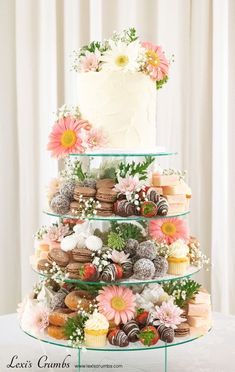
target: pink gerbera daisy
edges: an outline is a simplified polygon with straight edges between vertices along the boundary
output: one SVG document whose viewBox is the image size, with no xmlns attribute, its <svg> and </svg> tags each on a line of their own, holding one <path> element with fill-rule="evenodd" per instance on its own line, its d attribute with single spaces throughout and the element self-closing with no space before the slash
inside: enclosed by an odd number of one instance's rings
<svg viewBox="0 0 235 372">
<path fill-rule="evenodd" d="M 70 153 L 83 153 L 85 149 L 84 148 L 81 137 L 81 129 L 90 130 L 91 126 L 87 121 L 79 119 L 69 116 L 59 119 L 56 123 L 55 123 L 49 136 L 49 142 L 47 148 L 49 150 L 52 152 L 52 156 L 59 158 L 64 156 Z"/>
<path fill-rule="evenodd" d="M 97 298 L 99 311 L 104 315 L 105 315 L 108 320 L 114 320 L 115 324 L 125 323 L 133 318 L 135 314 L 135 296 L 129 288 L 116 286 L 109 286 L 100 290 Z"/>
<path fill-rule="evenodd" d="M 147 60 L 146 65 L 145 67 L 146 71 L 154 81 L 160 81 L 164 79 L 164 78 L 168 76 L 169 66 L 169 62 L 166 58 L 164 53 L 162 49 L 162 47 L 158 46 L 155 45 L 150 42 L 143 42 L 142 45 L 146 50 L 146 54 Z"/>
<path fill-rule="evenodd" d="M 167 219 L 159 219 L 150 221 L 149 226 L 149 233 L 152 238 L 153 239 L 158 242 L 164 242 L 168 244 L 170 244 L 179 239 L 181 239 L 187 242 L 189 238 L 189 231 L 187 222 L 183 219 L 177 218 L 169 218 Z"/>
</svg>

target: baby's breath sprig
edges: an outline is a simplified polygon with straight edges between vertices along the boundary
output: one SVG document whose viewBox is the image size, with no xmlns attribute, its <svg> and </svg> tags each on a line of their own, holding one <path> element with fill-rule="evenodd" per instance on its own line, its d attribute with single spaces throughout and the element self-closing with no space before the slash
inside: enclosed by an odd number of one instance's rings
<svg viewBox="0 0 235 372">
<path fill-rule="evenodd" d="M 60 283 L 63 282 L 66 277 L 64 271 L 55 263 L 57 262 L 53 262 L 52 265 L 52 266 L 48 263 L 45 264 L 45 265 L 47 268 L 43 270 L 40 270 L 39 273 L 40 273 L 48 278 L 53 279 L 56 283 Z"/>
<path fill-rule="evenodd" d="M 189 247 L 189 251 L 190 263 L 194 266 L 198 267 L 202 267 L 205 266 L 207 271 L 208 269 L 209 271 L 210 260 L 200 249 L 200 243 L 198 242 L 192 242 L 188 245 Z"/>
<path fill-rule="evenodd" d="M 81 115 L 80 110 L 78 106 L 69 106 L 65 104 L 59 108 L 56 113 L 56 120 L 61 120 L 59 119 L 65 118 L 69 116 L 70 116 L 76 119 L 80 119 L 81 117 Z"/>
<path fill-rule="evenodd" d="M 156 245 L 157 250 L 157 254 L 166 258 L 168 257 L 170 253 L 170 248 L 168 244 L 167 246 L 167 244 L 163 242 L 164 243 L 155 243 Z"/>
<path fill-rule="evenodd" d="M 187 173 L 187 171 L 185 170 L 183 171 L 172 168 L 167 168 L 169 169 L 163 169 L 162 174 L 165 175 L 178 175 L 180 179 L 185 180 Z"/>
<path fill-rule="evenodd" d="M 79 208 L 80 209 L 72 209 L 71 212 L 73 216 L 79 216 L 80 219 L 92 218 L 93 217 L 97 214 L 97 209 L 101 206 L 100 202 L 91 197 L 89 199 L 85 199 L 81 194 L 78 201 L 80 205 Z"/>
<path fill-rule="evenodd" d="M 137 34 L 137 32 L 135 28 L 128 28 L 130 29 L 126 29 L 121 32 L 114 31 L 112 36 L 111 39 L 113 41 L 116 43 L 120 41 L 124 43 L 129 44 L 134 41 L 135 41 L 139 38 Z"/>
<path fill-rule="evenodd" d="M 38 229 L 34 235 L 34 239 L 35 238 L 38 240 L 42 240 L 45 235 L 46 235 L 48 231 L 48 227 L 44 225 L 42 226 Z"/>
</svg>

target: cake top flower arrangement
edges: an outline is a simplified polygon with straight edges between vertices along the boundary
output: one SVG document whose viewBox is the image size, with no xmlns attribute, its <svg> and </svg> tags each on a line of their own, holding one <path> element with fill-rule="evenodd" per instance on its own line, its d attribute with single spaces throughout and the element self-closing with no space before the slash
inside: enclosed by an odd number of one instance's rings
<svg viewBox="0 0 235 372">
<path fill-rule="evenodd" d="M 151 42 L 145 41 L 141 41 L 134 28 L 131 28 L 120 33 L 114 32 L 110 38 L 102 42 L 94 41 L 74 52 L 73 69 L 77 72 L 85 73 L 88 72 L 112 71 L 135 72 L 141 72 L 149 76 L 156 84 L 157 89 L 161 88 L 168 79 L 170 61 L 166 57 L 164 52 L 161 46 L 152 44 Z"/>
</svg>

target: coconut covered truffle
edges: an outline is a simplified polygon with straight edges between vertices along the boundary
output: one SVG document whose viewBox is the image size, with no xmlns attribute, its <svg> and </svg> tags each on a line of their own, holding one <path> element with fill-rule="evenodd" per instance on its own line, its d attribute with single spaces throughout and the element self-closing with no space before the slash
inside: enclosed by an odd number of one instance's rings
<svg viewBox="0 0 235 372">
<path fill-rule="evenodd" d="M 60 190 L 60 194 L 71 200 L 73 199 L 74 190 L 76 185 L 76 184 L 75 180 L 66 180 L 61 186 L 59 192 Z"/>
<path fill-rule="evenodd" d="M 139 246 L 139 244 L 137 240 L 133 239 L 132 240 L 131 238 L 126 241 L 125 250 L 124 248 L 125 253 L 128 253 L 130 257 L 134 257 L 132 256 L 136 255 L 136 251 L 138 246 Z"/>
<path fill-rule="evenodd" d="M 155 273 L 155 268 L 153 263 L 151 260 L 144 258 L 142 258 L 135 262 L 135 263 L 133 267 L 134 276 L 138 279 L 145 279 L 147 280 L 153 278 L 153 277 Z"/>
<path fill-rule="evenodd" d="M 70 208 L 70 202 L 69 198 L 65 197 L 65 196 L 60 194 L 56 194 L 52 199 L 50 203 L 50 206 L 53 212 L 59 214 L 65 214 L 69 212 Z"/>
<path fill-rule="evenodd" d="M 153 260 L 153 263 L 155 267 L 155 274 L 157 277 L 161 277 L 163 276 L 167 273 L 168 267 L 168 262 L 166 258 L 159 255 Z"/>
<path fill-rule="evenodd" d="M 140 243 L 136 251 L 137 256 L 138 256 L 141 258 L 146 258 L 150 260 L 156 259 L 155 258 L 157 254 L 155 245 L 152 241 L 148 240 L 149 241 L 145 241 L 141 243 Z"/>
</svg>

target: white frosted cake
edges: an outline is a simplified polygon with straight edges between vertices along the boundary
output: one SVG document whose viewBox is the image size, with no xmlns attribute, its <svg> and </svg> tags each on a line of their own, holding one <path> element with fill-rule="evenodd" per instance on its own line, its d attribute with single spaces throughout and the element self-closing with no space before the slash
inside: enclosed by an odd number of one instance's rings
<svg viewBox="0 0 235 372">
<path fill-rule="evenodd" d="M 78 103 L 82 116 L 90 122 L 96 127 L 101 127 L 107 132 L 109 139 L 109 143 L 111 147 L 119 147 L 131 149 L 138 148 L 154 147 L 156 143 L 156 84 L 147 76 L 140 72 L 106 71 L 96 72 L 78 73 Z"/>
</svg>

